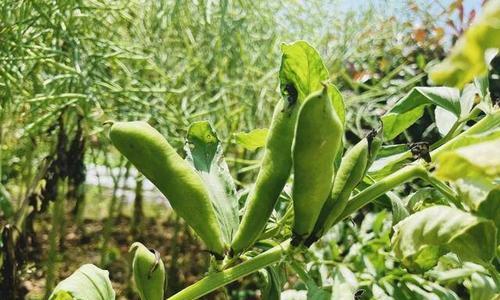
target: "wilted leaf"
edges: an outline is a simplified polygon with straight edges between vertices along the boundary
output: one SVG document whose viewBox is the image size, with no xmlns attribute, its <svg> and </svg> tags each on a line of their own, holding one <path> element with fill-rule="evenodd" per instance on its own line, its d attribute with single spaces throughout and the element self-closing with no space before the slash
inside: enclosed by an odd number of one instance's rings
<svg viewBox="0 0 500 300">
<path fill-rule="evenodd" d="M 61 282 L 56 286 L 49 299 L 52 300 L 91 300 L 115 300 L 115 293 L 109 279 L 109 272 L 105 270 L 100 269 L 94 265 L 90 264 L 84 264 L 70 276 Z"/>
<path fill-rule="evenodd" d="M 452 252 L 458 255 L 461 259 L 481 264 L 486 264 L 494 257 L 496 245 L 496 228 L 492 221 L 469 214 L 458 209 L 445 206 L 437 205 L 418 212 L 406 218 L 395 226 L 395 233 L 392 240 L 393 250 L 396 255 L 407 267 L 418 270 L 426 270 L 434 266 L 441 255 L 447 252 Z"/>
<path fill-rule="evenodd" d="M 215 210 L 225 241 L 229 243 L 232 239 L 234 233 L 238 227 L 239 222 L 238 211 L 238 200 L 235 185 L 223 156 L 221 144 L 215 132 L 208 122 L 203 121 L 192 123 L 188 130 L 186 147 L 185 148 L 187 154 L 186 160 L 192 164 L 200 175 L 211 195 L 211 200 Z"/>
</svg>

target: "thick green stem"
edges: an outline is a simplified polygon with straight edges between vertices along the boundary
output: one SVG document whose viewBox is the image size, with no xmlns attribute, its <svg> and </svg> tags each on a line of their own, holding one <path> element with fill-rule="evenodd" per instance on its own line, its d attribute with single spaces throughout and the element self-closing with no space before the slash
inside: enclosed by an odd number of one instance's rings
<svg viewBox="0 0 500 300">
<path fill-rule="evenodd" d="M 353 213 L 366 205 L 375 199 L 403 183 L 418 177 L 423 177 L 426 172 L 425 168 L 418 164 L 416 164 L 407 166 L 392 174 L 375 183 L 354 196 L 349 201 L 345 209 L 336 221 L 336 223 L 344 219 Z"/>
<path fill-rule="evenodd" d="M 192 285 L 172 296 L 167 300 L 178 300 L 197 299 L 232 282 L 255 272 L 261 269 L 278 262 L 283 258 L 289 247 L 289 241 L 286 241 L 281 244 L 260 254 L 255 257 L 236 266 L 216 273 L 211 274 Z"/>
</svg>

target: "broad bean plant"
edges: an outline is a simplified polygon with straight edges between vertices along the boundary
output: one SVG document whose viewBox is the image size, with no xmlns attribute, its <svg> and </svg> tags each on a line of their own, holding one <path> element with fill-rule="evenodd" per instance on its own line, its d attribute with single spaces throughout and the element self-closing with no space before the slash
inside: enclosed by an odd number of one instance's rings
<svg viewBox="0 0 500 300">
<path fill-rule="evenodd" d="M 392 213 L 391 230 L 382 230 L 390 245 L 390 257 L 403 269 L 401 279 L 415 284 L 418 278 L 431 289 L 436 286 L 412 274 L 444 272 L 451 281 L 464 282 L 476 299 L 491 299 L 499 294 L 498 247 L 500 232 L 500 160 L 500 112 L 490 95 L 487 76 L 491 48 L 499 48 L 500 3 L 492 0 L 482 18 L 468 31 L 447 60 L 430 71 L 431 77 L 449 86 L 415 87 L 381 117 L 381 127 L 374 129 L 353 146 L 347 146 L 344 134 L 346 130 L 345 107 L 342 95 L 329 80 L 329 73 L 317 51 L 305 41 L 281 45 L 282 56 L 279 74 L 281 97 L 277 104 L 268 130 L 247 132 L 239 142 L 243 147 L 263 147 L 263 155 L 255 183 L 246 192 L 238 191 L 223 156 L 221 143 L 210 123 L 202 121 L 191 124 L 186 137 L 185 158 L 181 157 L 162 134 L 145 122 L 110 122 L 109 137 L 116 148 L 167 197 L 173 209 L 192 229 L 204 244 L 211 257 L 211 268 L 201 280 L 171 296 L 170 300 L 198 299 L 241 278 L 256 272 L 264 273 L 266 280 L 261 293 L 263 299 L 279 299 L 285 280 L 280 275 L 285 267 L 292 271 L 306 284 L 308 299 L 352 299 L 361 293 L 347 279 L 345 267 L 339 261 L 332 285 L 322 285 L 311 279 L 311 264 L 319 264 L 312 257 L 313 249 L 341 226 L 347 226 L 349 217 L 371 203 L 384 206 Z M 131 245 L 132 265 L 136 290 L 142 300 L 163 300 L 167 280 L 160 254 L 139 243 Z M 91 299 L 108 300 L 116 298 L 107 272 L 92 265 L 84 265 L 54 289 L 51 299 Z M 422 141 L 408 145 L 397 145 L 393 140 L 420 119 L 428 109 L 433 109 L 436 127 L 442 138 L 432 144 Z M 369 296 L 387 299 L 406 299 L 401 291 L 379 282 L 364 290 Z M 405 185 L 422 188 L 404 199 L 391 191 Z M 473 73 L 456 71 L 473 64 L 481 59 L 480 67 Z M 460 299 L 452 291 L 445 299 Z M 239 202 L 245 203 L 240 217 Z"/>
</svg>

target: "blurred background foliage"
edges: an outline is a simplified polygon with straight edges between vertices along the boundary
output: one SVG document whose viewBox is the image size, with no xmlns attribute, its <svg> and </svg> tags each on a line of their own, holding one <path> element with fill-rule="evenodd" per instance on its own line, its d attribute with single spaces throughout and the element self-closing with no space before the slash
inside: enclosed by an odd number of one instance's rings
<svg viewBox="0 0 500 300">
<path fill-rule="evenodd" d="M 187 127 L 193 121 L 209 119 L 225 144 L 228 163 L 241 188 L 253 179 L 258 161 L 258 151 L 248 151 L 234 142 L 233 133 L 268 127 L 274 105 L 278 99 L 279 43 L 305 39 L 319 50 L 332 76 L 331 80 L 343 93 L 347 107 L 347 143 L 354 143 L 370 129 L 378 126 L 377 118 L 414 86 L 427 84 L 426 68 L 445 57 L 448 49 L 474 18 L 480 5 L 477 1 L 444 0 L 372 1 L 309 1 L 215 0 L 211 1 L 149 0 L 0 0 L 0 217 L 3 236 L 13 236 L 15 253 L 20 258 L 18 241 L 29 244 L 37 256 L 12 271 L 34 281 L 48 273 L 58 274 L 71 271 L 72 264 L 58 273 L 51 265 L 67 256 L 63 244 L 73 245 L 71 233 L 77 232 L 79 240 L 98 241 L 99 250 L 85 248 L 82 254 L 99 256 L 102 266 L 118 261 L 114 268 L 126 274 L 125 259 L 119 259 L 131 238 L 140 239 L 155 233 L 148 232 L 141 236 L 136 227 L 143 209 L 136 211 L 137 203 L 142 204 L 142 187 L 135 183 L 141 179 L 109 144 L 103 123 L 108 120 L 147 120 L 164 134 L 181 152 Z M 194 281 L 207 262 L 205 257 L 179 259 L 176 243 L 192 244 L 192 237 L 178 236 L 179 220 L 173 216 L 164 221 L 170 233 L 149 242 L 169 255 L 170 273 L 178 279 L 169 286 L 169 294 Z M 424 119 L 400 136 L 397 142 L 410 142 L 422 137 L 431 139 L 437 133 L 430 118 Z M 158 213 L 157 203 L 146 205 L 146 223 L 169 213 Z M 121 224 L 133 233 L 131 237 L 115 230 L 112 224 Z M 23 277 L 17 282 L 26 292 L 38 289 L 23 282 Z M 122 189 L 132 190 L 134 199 L 128 203 Z M 88 220 L 106 218 L 104 224 L 95 224 Z M 107 186 L 103 181 L 104 171 L 112 181 Z M 125 284 L 128 275 L 114 279 Z M 122 209 L 132 224 L 122 220 Z M 6 230 L 6 224 L 14 224 L 17 229 Z M 89 177 L 96 178 L 96 184 L 88 185 Z M 161 239 L 167 239 L 170 245 L 162 245 Z M 80 257 L 84 262 L 93 259 Z M 135 207 L 126 207 L 133 202 Z"/>
</svg>

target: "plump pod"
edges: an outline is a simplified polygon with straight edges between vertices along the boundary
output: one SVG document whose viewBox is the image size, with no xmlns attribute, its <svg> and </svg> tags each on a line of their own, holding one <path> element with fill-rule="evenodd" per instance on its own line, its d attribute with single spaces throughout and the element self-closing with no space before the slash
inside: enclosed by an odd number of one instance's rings
<svg viewBox="0 0 500 300">
<path fill-rule="evenodd" d="M 224 252 L 224 245 L 221 232 L 209 194 L 201 178 L 189 164 L 179 156 L 175 150 L 158 131 L 145 122 L 137 121 L 133 122 L 115 122 L 110 129 L 110 139 L 118 150 L 146 177 L 166 196 L 176 213 L 184 219 L 188 225 L 192 227 L 213 254 L 222 256 Z"/>
<path fill-rule="evenodd" d="M 367 168 L 368 158 L 368 140 L 364 138 L 351 148 L 343 157 L 333 183 L 332 193 L 325 203 L 320 216 L 314 230 L 314 240 L 319 239 L 335 222 L 346 206 L 352 191 L 364 177 Z"/>
<path fill-rule="evenodd" d="M 133 260 L 132 265 L 134 280 L 141 299 L 142 300 L 164 300 L 164 293 L 166 282 L 166 274 L 164 265 L 157 250 L 150 250 L 142 244 L 136 241 L 131 247 L 129 251 L 133 253 Z"/>
<path fill-rule="evenodd" d="M 292 190 L 292 194 L 295 216 L 293 230 L 295 237 L 294 241 L 299 242 L 311 234 L 322 207 L 328 197 L 332 187 L 334 172 L 334 162 L 341 143 L 343 132 L 342 125 L 333 107 L 325 87 L 322 91 L 311 94 L 300 109 L 296 127 L 292 153 L 294 178 Z"/>
<path fill-rule="evenodd" d="M 285 99 L 282 99 L 275 109 L 267 141 L 264 155 L 260 169 L 254 186 L 250 192 L 247 199 L 245 210 L 241 223 L 232 241 L 231 250 L 236 254 L 241 253 L 249 247 L 256 241 L 263 230 L 273 210 L 279 196 L 290 174 L 292 164 L 291 153 L 295 124 L 298 112 L 299 103 L 295 102 L 289 102 Z"/>
</svg>

